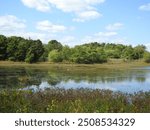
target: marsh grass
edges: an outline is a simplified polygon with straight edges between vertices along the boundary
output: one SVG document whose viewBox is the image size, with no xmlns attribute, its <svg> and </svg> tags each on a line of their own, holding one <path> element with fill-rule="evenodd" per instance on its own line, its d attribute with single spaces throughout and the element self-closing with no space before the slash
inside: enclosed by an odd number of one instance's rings
<svg viewBox="0 0 150 130">
<path fill-rule="evenodd" d="M 70 69 L 70 68 L 79 69 L 87 68 L 88 67 L 90 69 L 108 68 L 117 68 L 115 67 L 123 68 L 136 67 L 145 66 L 149 66 L 150 64 L 146 63 L 142 60 L 127 61 L 119 60 L 121 59 L 113 60 L 115 59 L 110 59 L 107 63 L 99 64 L 82 64 L 66 63 L 61 63 L 45 62 L 39 62 L 31 64 L 25 63 L 26 62 L 21 62 L 5 61 L 0 61 L 0 66 L 5 67 L 28 67 L 45 68 L 57 67 L 61 67 L 65 69 L 65 68 Z"/>
<path fill-rule="evenodd" d="M 127 113 L 136 112 L 134 113 L 150 112 L 150 92 L 141 92 L 133 94 L 125 94 L 118 92 L 114 92 L 107 90 L 99 90 L 81 89 L 73 90 L 75 89 L 65 90 L 63 89 L 53 90 L 54 89 L 50 90 L 40 92 L 40 91 L 35 93 L 31 91 L 6 90 L 4 90 L 0 91 L 0 112 L 4 113 L 8 112 L 9 114 L 10 112 L 17 113 L 15 112 L 24 113 L 24 112 L 31 113 L 37 113 L 35 112 L 42 113 L 74 113 L 72 112 L 81 113 L 95 113 L 93 112 L 102 113 L 107 113 L 105 112 L 112 113 Z"/>
</svg>

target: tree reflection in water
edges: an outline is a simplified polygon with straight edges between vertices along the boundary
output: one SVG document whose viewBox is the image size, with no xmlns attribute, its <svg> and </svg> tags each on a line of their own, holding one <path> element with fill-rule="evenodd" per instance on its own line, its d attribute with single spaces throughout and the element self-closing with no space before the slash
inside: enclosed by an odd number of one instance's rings
<svg viewBox="0 0 150 130">
<path fill-rule="evenodd" d="M 92 88 L 109 89 L 123 91 L 122 87 L 125 90 L 130 87 L 134 87 L 134 89 L 141 87 L 141 85 L 145 87 L 144 90 L 148 88 L 149 85 L 150 87 L 150 81 L 148 80 L 150 77 L 150 69 L 123 69 L 125 70 L 117 69 L 89 69 L 85 67 L 85 69 L 81 70 L 82 69 L 76 70 L 78 69 L 66 69 L 58 67 L 53 67 L 45 69 L 30 67 L 0 67 L 0 88 L 6 88 L 8 89 L 24 87 L 23 88 L 29 87 L 28 88 L 35 86 L 34 87 L 47 89 L 50 87 L 63 87 L 67 89 L 68 88 L 76 88 L 85 87 Z M 132 86 L 135 85 L 137 86 Z"/>
</svg>

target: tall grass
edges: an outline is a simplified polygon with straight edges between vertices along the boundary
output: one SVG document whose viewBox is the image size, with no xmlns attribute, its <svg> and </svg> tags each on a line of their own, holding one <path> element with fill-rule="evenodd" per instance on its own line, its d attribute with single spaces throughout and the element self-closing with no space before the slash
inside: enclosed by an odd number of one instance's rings
<svg viewBox="0 0 150 130">
<path fill-rule="evenodd" d="M 41 92 L 36 92 L 36 93 L 29 91 L 8 90 L 8 91 L 4 90 L 0 91 L 0 112 L 4 113 L 8 112 L 9 114 L 10 112 L 17 113 L 15 112 L 24 113 L 24 112 L 31 113 L 37 113 L 35 112 L 42 113 L 44 112 L 49 113 L 65 113 L 63 112 L 70 113 L 74 112 L 81 113 L 79 112 L 87 113 L 91 113 L 95 112 L 100 113 L 107 113 L 105 112 L 112 113 L 117 113 L 121 112 L 125 113 L 133 112 L 137 113 L 146 112 L 150 112 L 150 92 L 141 92 L 133 94 L 125 94 L 118 92 L 114 92 L 107 90 L 96 90 L 84 89 L 72 90 L 74 89 L 66 90 L 62 89 L 60 90 L 49 90 Z"/>
</svg>

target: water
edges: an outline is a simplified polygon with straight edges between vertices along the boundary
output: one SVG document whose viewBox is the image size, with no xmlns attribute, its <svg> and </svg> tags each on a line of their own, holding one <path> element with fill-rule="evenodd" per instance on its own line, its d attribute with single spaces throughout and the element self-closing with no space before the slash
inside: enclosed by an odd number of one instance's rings
<svg viewBox="0 0 150 130">
<path fill-rule="evenodd" d="M 70 69 L 56 66 L 52 66 L 48 68 L 38 67 L 0 67 L 0 90 L 3 89 L 18 89 L 27 90 L 29 89 L 35 91 L 39 91 L 51 89 L 56 89 L 60 88 L 69 89 L 73 88 L 74 89 L 84 88 L 95 89 L 108 89 L 114 91 L 120 91 L 126 93 L 132 93 L 142 91 L 150 91 L 150 67 L 144 67 L 128 69 L 108 69 L 104 68 L 98 69 L 92 69 L 87 67 L 83 68 L 79 68 L 79 69 L 75 67 L 69 68 Z"/>
</svg>

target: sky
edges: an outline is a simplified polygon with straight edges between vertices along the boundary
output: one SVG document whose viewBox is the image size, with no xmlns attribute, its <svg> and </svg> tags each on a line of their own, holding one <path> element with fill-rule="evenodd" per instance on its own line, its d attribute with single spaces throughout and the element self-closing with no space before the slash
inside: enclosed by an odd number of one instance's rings
<svg viewBox="0 0 150 130">
<path fill-rule="evenodd" d="M 92 42 L 105 42 L 120 43 L 135 46 L 139 44 L 143 44 L 150 49 L 150 0 L 0 0 L 0 34 L 7 36 L 20 36 L 25 38 L 40 39 L 44 44 L 51 40 L 55 39 L 59 41 L 64 45 L 72 46 Z"/>
</svg>

